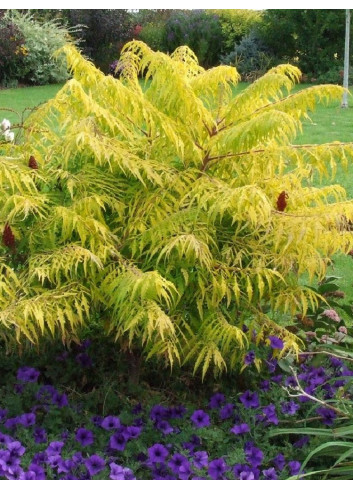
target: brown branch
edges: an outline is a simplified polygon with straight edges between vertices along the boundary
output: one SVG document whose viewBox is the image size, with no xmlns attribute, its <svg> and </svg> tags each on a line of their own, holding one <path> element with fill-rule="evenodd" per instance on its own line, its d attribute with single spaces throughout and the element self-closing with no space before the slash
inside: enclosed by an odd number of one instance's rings
<svg viewBox="0 0 353 489">
<path fill-rule="evenodd" d="M 6 111 L 14 113 L 19 116 L 19 112 L 16 111 L 16 110 L 4 107 L 0 107 L 0 111 Z"/>
<path fill-rule="evenodd" d="M 264 148 L 263 149 L 244 151 L 245 152 L 227 154 L 225 155 L 213 156 L 208 158 L 208 162 L 228 158 L 246 156 L 252 154 L 263 153 L 268 149 Z M 343 147 L 349 145 L 353 145 L 353 143 L 349 142 L 345 143 L 339 142 L 335 143 L 315 144 L 292 145 L 289 145 L 290 148 L 295 150 L 305 148 L 313 148 L 325 146 L 331 147 Z"/>
<path fill-rule="evenodd" d="M 134 121 L 132 121 L 129 117 L 125 115 L 126 119 L 137 129 L 141 131 L 148 139 L 150 136 L 147 132 L 140 127 L 135 124 Z"/>
<path fill-rule="evenodd" d="M 209 156 L 209 151 L 207 151 L 203 160 L 202 165 L 200 169 L 201 172 L 205 172 L 207 168 L 209 161 L 210 161 Z"/>
</svg>

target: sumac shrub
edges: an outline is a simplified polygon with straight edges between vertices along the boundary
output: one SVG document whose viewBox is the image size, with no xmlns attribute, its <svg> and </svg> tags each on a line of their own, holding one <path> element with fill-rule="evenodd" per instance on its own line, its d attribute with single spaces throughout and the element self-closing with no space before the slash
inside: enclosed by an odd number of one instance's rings
<svg viewBox="0 0 353 489">
<path fill-rule="evenodd" d="M 73 76 L 50 102 L 36 110 L 26 121 L 24 144 L 7 143 L 0 158 L 0 234 L 14 234 L 15 249 L 0 243 L 0 333 L 6 342 L 37 343 L 46 333 L 67 343 L 82 335 L 92 318 L 98 318 L 104 332 L 113 336 L 124 352 L 158 358 L 164 365 L 187 364 L 204 376 L 208 370 L 218 373 L 239 368 L 253 338 L 259 343 L 273 344 L 276 358 L 301 349 L 301 339 L 273 318 L 282 315 L 305 314 L 319 306 L 320 298 L 315 290 L 302 284 L 323 279 L 331 256 L 337 252 L 347 253 L 353 249 L 353 236 L 348 222 L 353 220 L 353 202 L 346 200 L 344 188 L 335 184 L 316 189 L 311 178 L 353 158 L 353 144 L 292 145 L 303 118 L 320 101 L 340 100 L 344 89 L 335 85 L 317 86 L 291 93 L 301 74 L 293 65 L 278 65 L 234 97 L 232 89 L 240 77 L 235 67 L 221 66 L 207 70 L 199 66 L 195 54 L 184 45 L 169 55 L 154 51 L 138 40 L 125 45 L 120 61 L 123 67 L 119 80 L 105 75 L 68 43 L 63 49 Z M 143 72 L 148 82 L 143 91 L 138 78 Z"/>
</svg>

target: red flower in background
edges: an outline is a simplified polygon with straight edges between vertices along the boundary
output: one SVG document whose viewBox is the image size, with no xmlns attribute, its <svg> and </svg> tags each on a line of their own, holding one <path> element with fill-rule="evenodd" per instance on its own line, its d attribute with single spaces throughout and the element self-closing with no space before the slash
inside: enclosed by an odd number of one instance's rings
<svg viewBox="0 0 353 489">
<path fill-rule="evenodd" d="M 138 24 L 138 25 L 135 26 L 133 30 L 133 37 L 138 37 L 143 28 L 142 26 Z"/>
</svg>

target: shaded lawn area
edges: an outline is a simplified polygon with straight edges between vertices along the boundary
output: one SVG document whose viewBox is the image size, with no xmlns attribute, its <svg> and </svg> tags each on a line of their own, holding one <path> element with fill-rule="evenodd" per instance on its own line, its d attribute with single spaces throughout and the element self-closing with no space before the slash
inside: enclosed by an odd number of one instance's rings
<svg viewBox="0 0 353 489">
<path fill-rule="evenodd" d="M 349 99 L 350 108 L 341 110 L 340 101 L 334 102 L 327 106 L 318 105 L 315 111 L 310 115 L 311 119 L 303 122 L 303 132 L 296 137 L 295 144 L 319 144 L 336 141 L 347 142 L 353 142 L 353 98 L 351 95 Z M 0 121 L 4 118 L 9 119 L 13 125 L 20 122 L 23 110 L 27 108 L 33 108 L 53 97 L 63 85 L 58 84 L 54 85 L 40 86 L 12 89 L 0 90 Z M 345 302 L 353 303 L 353 261 L 351 256 L 334 256 L 333 267 L 329 269 L 328 274 L 341 277 L 338 283 L 347 296 Z M 314 185 L 321 186 L 336 183 L 341 184 L 346 190 L 348 199 L 353 199 L 353 168 L 349 169 L 347 172 L 338 165 L 334 180 L 326 179 L 321 182 L 316 181 Z M 249 84 L 241 82 L 233 89 L 234 95 L 245 89 Z M 295 86 L 294 91 L 298 91 L 313 86 L 308 83 Z M 15 112 L 3 110 L 7 108 L 11 109 Z"/>
</svg>

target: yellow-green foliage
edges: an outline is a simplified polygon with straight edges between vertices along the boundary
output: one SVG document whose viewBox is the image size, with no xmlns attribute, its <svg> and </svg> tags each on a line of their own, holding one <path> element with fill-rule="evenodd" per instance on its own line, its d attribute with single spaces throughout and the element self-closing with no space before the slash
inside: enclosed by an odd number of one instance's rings
<svg viewBox="0 0 353 489">
<path fill-rule="evenodd" d="M 239 43 L 242 38 L 247 35 L 261 23 L 262 19 L 262 11 L 243 9 L 210 9 L 205 11 L 211 14 L 215 14 L 219 16 L 224 40 L 223 43 L 225 52 L 233 51 L 235 43 Z"/>
<path fill-rule="evenodd" d="M 158 356 L 168 363 L 189 362 L 204 375 L 210 367 L 219 372 L 239 365 L 249 342 L 242 328 L 244 322 L 261 340 L 274 333 L 285 341 L 283 353 L 300 349 L 299 340 L 264 314 L 264 305 L 276 311 L 293 314 L 317 305 L 317 296 L 311 289 L 300 285 L 299 278 L 305 272 L 312 279 L 324 277 L 330 255 L 353 249 L 353 237 L 344 224 L 353 219 L 353 202 L 345 200 L 345 190 L 336 184 L 320 189 L 311 186 L 312 175 L 335 170 L 337 162 L 346 164 L 353 154 L 353 145 L 336 144 L 296 146 L 290 143 L 301 128 L 301 121 L 318 101 L 340 99 L 343 90 L 337 86 L 314 87 L 290 96 L 290 92 L 301 73 L 290 64 L 276 67 L 233 99 L 230 87 L 240 79 L 235 69 L 224 65 L 207 71 L 199 67 L 195 55 L 184 46 L 170 56 L 154 52 L 141 42 L 133 41 L 123 49 L 122 60 L 125 70 L 120 80 L 102 74 L 70 44 L 63 48 L 73 75 L 53 100 L 41 107 L 28 119 L 24 142 L 20 145 L 4 145 L 5 153 L 0 158 L 0 232 L 8 238 L 1 244 L 0 321 L 2 337 L 36 342 L 46 331 L 69 342 L 98 312 L 107 329 L 122 345 L 142 348 L 147 357 Z M 149 80 L 145 92 L 137 80 L 140 72 Z M 36 159 L 39 169 L 28 167 L 31 155 Z M 9 226 L 16 242 L 11 246 Z"/>
</svg>

